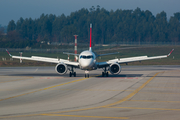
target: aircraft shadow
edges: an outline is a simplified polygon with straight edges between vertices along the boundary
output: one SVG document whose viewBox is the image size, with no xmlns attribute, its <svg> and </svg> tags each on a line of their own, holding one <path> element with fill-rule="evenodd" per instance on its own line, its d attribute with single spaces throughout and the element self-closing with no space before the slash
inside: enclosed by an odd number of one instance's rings
<svg viewBox="0 0 180 120">
<path fill-rule="evenodd" d="M 108 78 L 109 77 L 119 77 L 123 78 L 124 77 L 140 77 L 144 74 L 125 74 L 113 75 L 109 74 Z M 102 75 L 98 76 L 96 77 L 102 77 Z"/>
<path fill-rule="evenodd" d="M 7 74 L 4 76 L 30 76 L 34 77 L 32 76 L 36 77 L 40 77 L 38 76 L 43 77 L 47 76 L 48 78 L 48 76 L 51 77 L 69 77 L 69 74 L 68 73 L 64 75 L 60 75 L 56 73 L 26 73 L 20 74 L 16 73 L 18 74 Z M 108 77 L 115 77 L 113 78 L 118 77 L 123 77 L 121 78 L 126 77 L 140 77 L 144 74 L 126 74 L 112 75 L 110 73 Z M 97 76 L 94 74 L 89 74 L 90 77 L 95 76 L 97 78 L 99 78 L 103 76 L 101 75 Z M 80 73 L 79 75 L 77 72 L 76 77 L 84 77 L 85 75 Z"/>
</svg>

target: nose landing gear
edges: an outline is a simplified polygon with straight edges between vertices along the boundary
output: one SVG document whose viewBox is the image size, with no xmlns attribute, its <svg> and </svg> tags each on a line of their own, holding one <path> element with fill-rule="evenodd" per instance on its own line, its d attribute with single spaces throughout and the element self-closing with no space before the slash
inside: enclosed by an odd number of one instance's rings
<svg viewBox="0 0 180 120">
<path fill-rule="evenodd" d="M 86 77 L 89 78 L 89 71 L 86 70 L 85 73 L 85 79 Z"/>
</svg>

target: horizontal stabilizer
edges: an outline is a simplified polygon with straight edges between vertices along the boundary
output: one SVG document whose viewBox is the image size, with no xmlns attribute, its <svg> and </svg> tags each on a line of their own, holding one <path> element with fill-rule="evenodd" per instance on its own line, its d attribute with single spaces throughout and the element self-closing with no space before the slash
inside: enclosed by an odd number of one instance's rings
<svg viewBox="0 0 180 120">
<path fill-rule="evenodd" d="M 110 55 L 117 54 L 120 52 L 116 52 L 114 53 L 110 53 L 97 55 L 97 57 L 102 56 Z"/>
<path fill-rule="evenodd" d="M 63 54 L 72 55 L 80 56 L 79 55 L 79 54 L 70 53 L 64 52 L 63 53 Z"/>
</svg>

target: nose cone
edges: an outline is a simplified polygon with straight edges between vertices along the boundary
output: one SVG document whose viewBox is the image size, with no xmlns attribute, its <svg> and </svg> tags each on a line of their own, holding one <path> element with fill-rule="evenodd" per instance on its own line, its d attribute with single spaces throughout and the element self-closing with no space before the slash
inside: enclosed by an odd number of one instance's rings
<svg viewBox="0 0 180 120">
<path fill-rule="evenodd" d="M 81 60 L 81 68 L 84 69 L 90 69 L 92 65 L 92 60 L 86 60 L 88 59 L 85 60 Z"/>
</svg>

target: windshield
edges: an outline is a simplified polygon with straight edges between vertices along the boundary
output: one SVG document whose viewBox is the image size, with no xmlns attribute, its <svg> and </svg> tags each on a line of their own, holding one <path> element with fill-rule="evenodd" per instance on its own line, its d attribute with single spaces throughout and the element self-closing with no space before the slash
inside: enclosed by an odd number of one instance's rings
<svg viewBox="0 0 180 120">
<path fill-rule="evenodd" d="M 94 57 L 91 55 L 87 56 L 81 55 L 80 58 L 81 60 L 81 58 L 85 59 L 89 59 Z"/>
</svg>

